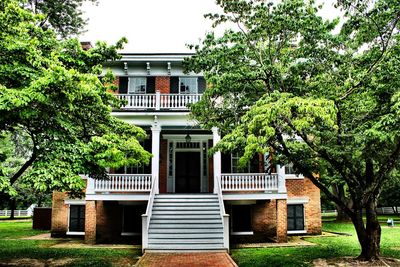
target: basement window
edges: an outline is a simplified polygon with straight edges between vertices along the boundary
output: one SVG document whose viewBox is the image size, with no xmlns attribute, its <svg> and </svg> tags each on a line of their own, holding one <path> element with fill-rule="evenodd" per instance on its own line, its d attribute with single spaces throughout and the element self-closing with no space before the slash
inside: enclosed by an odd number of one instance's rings
<svg viewBox="0 0 400 267">
<path fill-rule="evenodd" d="M 232 205 L 231 208 L 231 234 L 234 235 L 251 235 L 253 234 L 252 225 L 252 211 L 251 213 L 252 208 L 251 205 Z"/>
<path fill-rule="evenodd" d="M 70 205 L 69 210 L 69 230 L 67 234 L 75 235 L 79 235 L 84 234 L 85 228 L 85 205 Z"/>
<path fill-rule="evenodd" d="M 300 204 L 295 204 L 297 205 L 288 205 L 287 208 L 287 214 L 288 232 L 303 231 L 305 223 L 304 222 L 305 218 L 304 217 L 304 205 Z"/>
</svg>

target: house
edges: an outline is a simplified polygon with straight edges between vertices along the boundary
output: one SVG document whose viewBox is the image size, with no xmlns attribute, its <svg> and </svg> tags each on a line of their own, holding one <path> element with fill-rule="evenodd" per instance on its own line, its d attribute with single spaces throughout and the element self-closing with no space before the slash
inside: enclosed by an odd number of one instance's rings
<svg viewBox="0 0 400 267">
<path fill-rule="evenodd" d="M 52 236 L 83 235 L 87 243 L 102 242 L 116 242 L 124 239 L 141 244 L 144 250 L 228 250 L 231 242 L 263 242 L 267 241 L 286 242 L 289 234 L 317 234 L 321 233 L 320 192 L 307 178 L 294 173 L 292 166 L 270 166 L 269 156 L 256 155 L 246 169 L 239 169 L 237 155 L 216 153 L 210 158 L 207 150 L 220 140 L 220 132 L 215 128 L 209 131 L 202 129 L 191 119 L 187 105 L 198 102 L 206 88 L 206 83 L 202 75 L 182 73 L 182 60 L 191 54 L 122 54 L 122 58 L 114 62 L 108 62 L 106 67 L 112 69 L 117 77 L 118 91 L 115 96 L 126 100 L 126 105 L 119 110 L 113 110 L 113 115 L 127 122 L 140 126 L 146 130 L 149 138 L 143 143 L 144 148 L 154 154 L 149 166 L 130 166 L 110 171 L 109 180 L 97 180 L 87 177 L 86 195 L 83 200 L 69 199 L 64 193 L 53 192 Z"/>
</svg>

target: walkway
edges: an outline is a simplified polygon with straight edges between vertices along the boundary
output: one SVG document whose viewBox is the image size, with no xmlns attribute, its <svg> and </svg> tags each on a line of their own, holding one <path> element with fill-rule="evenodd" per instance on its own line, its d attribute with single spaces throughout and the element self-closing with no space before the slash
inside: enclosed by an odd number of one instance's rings
<svg viewBox="0 0 400 267">
<path fill-rule="evenodd" d="M 139 267 L 157 267 L 161 266 L 166 267 L 226 267 L 237 267 L 236 263 L 232 259 L 227 253 L 223 252 L 200 252 L 196 253 L 145 253 L 138 262 L 137 265 Z"/>
</svg>

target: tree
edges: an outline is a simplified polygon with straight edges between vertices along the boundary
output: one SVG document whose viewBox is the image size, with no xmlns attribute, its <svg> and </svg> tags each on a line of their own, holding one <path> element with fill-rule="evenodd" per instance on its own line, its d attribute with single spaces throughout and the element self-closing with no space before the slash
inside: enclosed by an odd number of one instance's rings
<svg viewBox="0 0 400 267">
<path fill-rule="evenodd" d="M 22 177 L 32 183 L 32 187 L 43 192 L 56 190 L 67 191 L 72 195 L 81 195 L 86 184 L 78 174 L 87 174 L 98 179 L 107 179 L 107 167 L 117 168 L 126 165 L 137 165 L 149 163 L 151 154 L 143 149 L 139 142 L 147 136 L 142 129 L 124 122 L 112 116 L 110 111 L 123 103 L 111 94 L 115 87 L 112 83 L 114 76 L 108 72 L 99 80 L 102 68 L 101 63 L 118 58 L 117 49 L 120 49 L 126 40 L 124 38 L 112 47 L 100 42 L 92 49 L 84 51 L 77 40 L 57 41 L 54 31 L 37 26 L 41 18 L 20 7 L 16 0 L 5 0 L 0 2 L 0 131 L 3 137 L 18 135 L 27 137 L 31 149 L 26 154 L 26 160 L 18 166 L 16 172 L 0 173 L 0 191 L 13 195 L 17 194 L 13 185 Z M 5 153 L 0 153 L 2 163 L 9 160 L 15 150 L 11 150 Z M 0 141 L 9 142 L 6 137 Z M 16 143 L 7 145 L 13 147 Z"/>
<path fill-rule="evenodd" d="M 57 32 L 63 38 L 67 37 L 81 33 L 85 26 L 87 22 L 83 17 L 82 11 L 80 9 L 83 3 L 89 1 L 94 3 L 98 2 L 95 0 L 30 0 L 26 1 L 22 1 L 24 7 L 28 9 L 35 14 L 39 14 L 42 15 L 38 21 L 37 20 L 37 25 L 45 29 L 51 28 Z"/>
<path fill-rule="evenodd" d="M 214 27 L 226 22 L 233 27 L 221 36 L 209 32 L 200 46 L 190 46 L 196 50 L 195 55 L 185 62 L 187 69 L 197 72 L 203 71 L 210 85 L 200 102 L 192 107 L 193 116 L 206 128 L 214 126 L 220 127 L 223 137 L 213 150 L 229 151 L 239 149 L 244 152 L 240 161 L 243 165 L 256 153 L 274 153 L 274 161 L 281 163 L 293 162 L 296 170 L 306 176 L 328 197 L 343 209 L 353 222 L 361 247 L 360 260 L 373 260 L 379 258 L 381 229 L 376 214 L 377 201 L 384 183 L 391 179 L 391 173 L 399 168 L 400 146 L 400 77 L 397 72 L 400 67 L 400 40 L 398 24 L 400 17 L 400 6 L 396 1 L 380 0 L 372 2 L 356 1 L 339 1 L 336 5 L 344 11 L 344 19 L 325 20 L 318 15 L 319 8 L 311 1 L 292 0 L 270 3 L 263 1 L 217 0 L 224 13 L 206 15 L 214 21 Z M 353 205 L 349 207 L 331 191 L 332 182 L 338 179 L 347 186 Z M 366 221 L 363 220 L 363 209 L 366 213 Z"/>
</svg>

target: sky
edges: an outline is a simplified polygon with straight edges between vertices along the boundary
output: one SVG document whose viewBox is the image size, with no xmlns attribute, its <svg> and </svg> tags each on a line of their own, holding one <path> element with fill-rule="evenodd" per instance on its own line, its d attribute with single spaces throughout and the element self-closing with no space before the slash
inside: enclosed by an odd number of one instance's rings
<svg viewBox="0 0 400 267">
<path fill-rule="evenodd" d="M 88 20 L 88 24 L 86 27 L 86 32 L 78 38 L 82 41 L 90 41 L 93 43 L 98 40 L 105 41 L 110 44 L 114 43 L 123 36 L 128 38 L 129 43 L 125 45 L 123 52 L 142 53 L 159 53 L 163 52 L 168 53 L 191 52 L 186 46 L 186 44 L 198 44 L 207 32 L 211 30 L 211 21 L 204 18 L 204 14 L 220 12 L 220 8 L 215 4 L 215 0 L 98 0 L 98 4 L 86 3 L 83 6 L 84 15 Z M 320 0 L 320 2 L 324 2 L 324 7 L 321 13 L 322 16 L 331 19 L 340 15 L 340 13 L 332 7 L 333 0 L 324 1 Z"/>
</svg>

